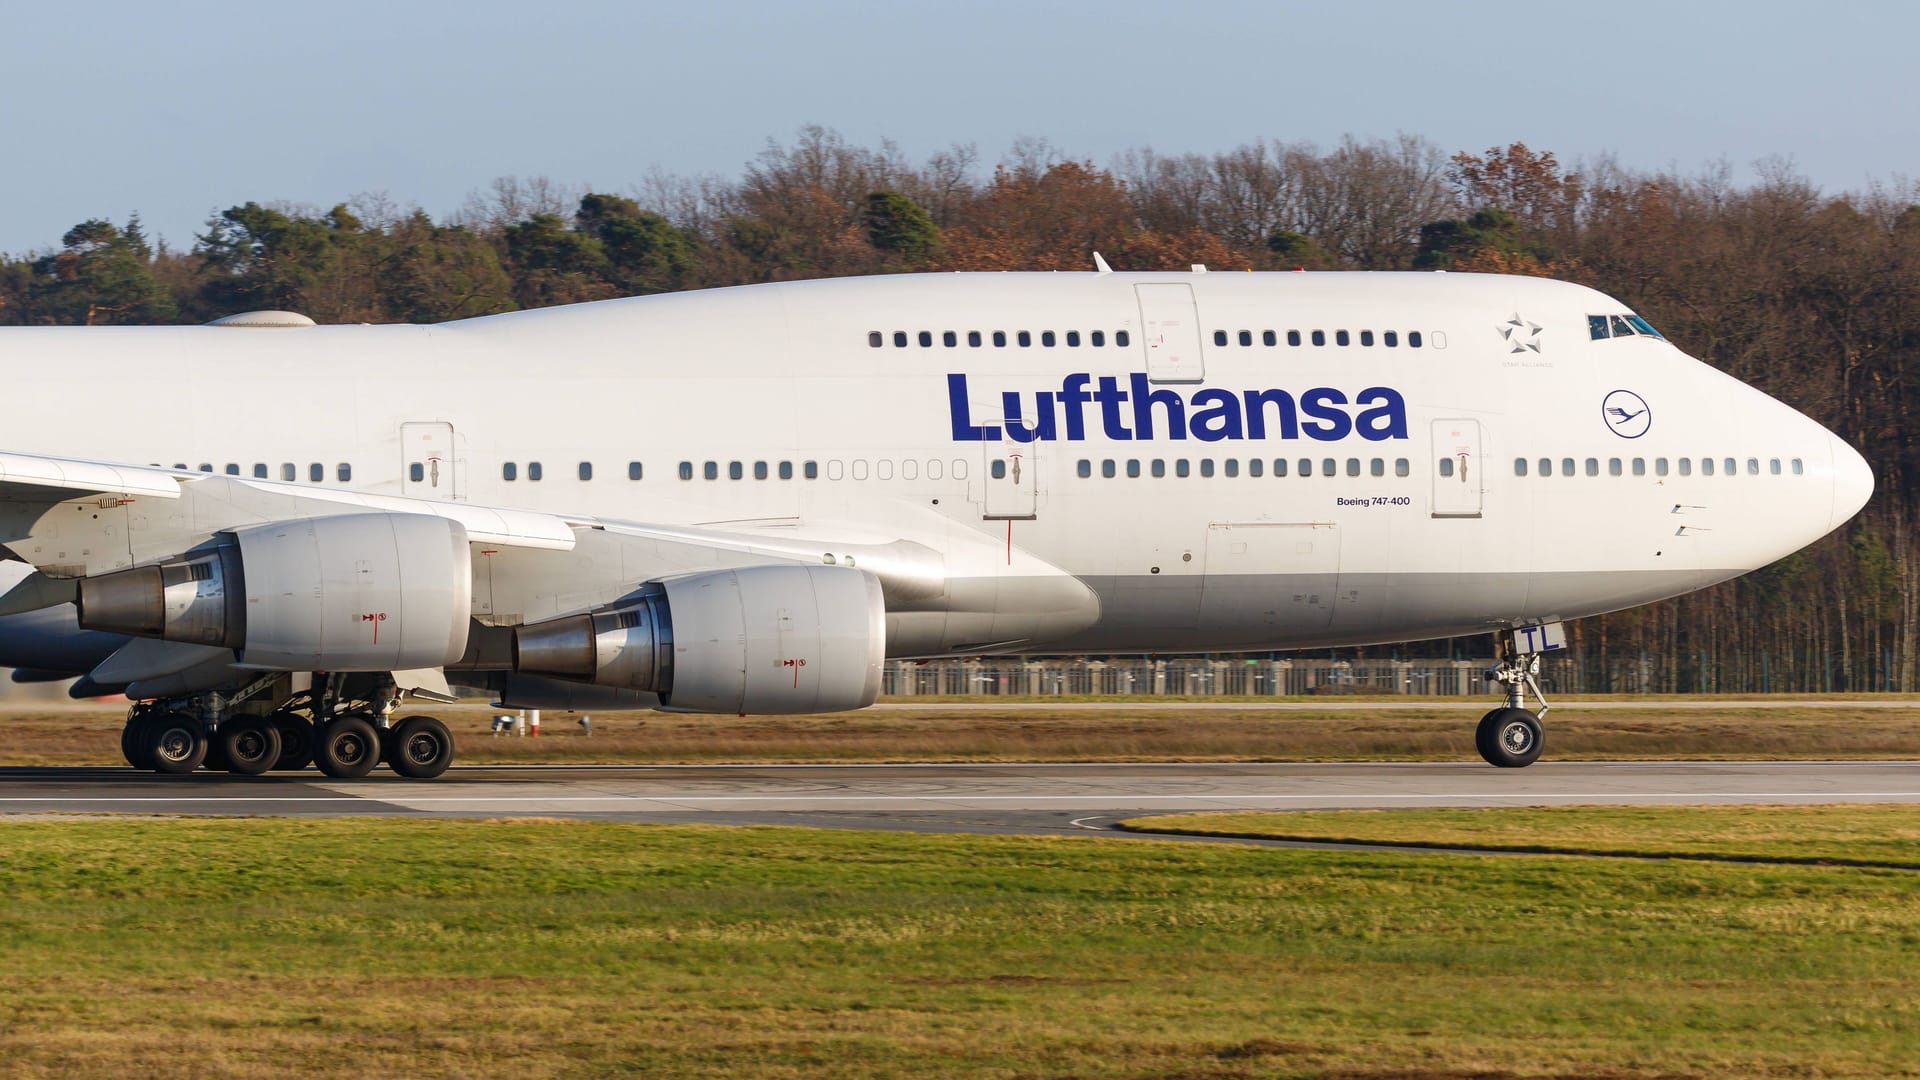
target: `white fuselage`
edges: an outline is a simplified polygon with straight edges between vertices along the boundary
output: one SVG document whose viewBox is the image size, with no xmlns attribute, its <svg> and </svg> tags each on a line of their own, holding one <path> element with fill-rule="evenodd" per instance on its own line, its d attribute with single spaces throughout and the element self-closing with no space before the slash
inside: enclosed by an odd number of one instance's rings
<svg viewBox="0 0 1920 1080">
<path fill-rule="evenodd" d="M 889 651 L 910 655 L 994 647 L 1057 651 L 1240 650 L 1437 637 L 1588 615 L 1689 591 L 1764 565 L 1826 534 L 1871 493 L 1871 473 L 1856 453 L 1808 417 L 1644 334 L 1611 335 L 1627 307 L 1587 288 L 1537 279 L 1435 274 L 1087 274 L 918 275 L 756 286 L 533 311 L 432 326 L 231 327 L 10 330 L 0 334 L 0 367 L 11 403 L 0 448 L 265 476 L 271 480 L 653 524 L 708 527 L 858 545 L 907 539 L 943 554 L 947 581 L 976 609 L 1020 613 L 1026 584 L 1076 581 L 1089 599 L 1054 618 L 980 629 L 896 630 Z"/>
</svg>

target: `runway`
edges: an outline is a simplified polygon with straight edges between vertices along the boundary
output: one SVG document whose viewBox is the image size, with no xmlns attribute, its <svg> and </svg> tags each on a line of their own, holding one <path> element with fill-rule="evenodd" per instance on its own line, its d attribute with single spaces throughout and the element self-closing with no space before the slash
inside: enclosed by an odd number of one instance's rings
<svg viewBox="0 0 1920 1080">
<path fill-rule="evenodd" d="M 469 766 L 430 782 L 405 781 L 383 770 L 361 780 L 335 782 L 312 772 L 252 778 L 210 773 L 171 777 L 107 767 L 0 769 L 0 815 L 138 814 L 149 815 L 572 817 L 638 822 L 802 825 L 939 832 L 1063 834 L 1111 830 L 1114 821 L 1145 813 L 1178 811 L 1566 805 L 1920 803 L 1920 762 L 1543 762 L 1522 770 L 1499 770 L 1477 763 L 1357 763 L 728 766 Z"/>
</svg>

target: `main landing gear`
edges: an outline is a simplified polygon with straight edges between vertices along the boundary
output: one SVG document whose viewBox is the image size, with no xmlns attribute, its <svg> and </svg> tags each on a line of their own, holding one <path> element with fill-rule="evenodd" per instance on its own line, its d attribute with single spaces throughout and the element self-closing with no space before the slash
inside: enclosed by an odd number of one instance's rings
<svg viewBox="0 0 1920 1080">
<path fill-rule="evenodd" d="M 330 778 L 363 778 L 384 760 L 400 776 L 426 780 L 444 773 L 453 760 L 453 738 L 443 722 L 429 716 L 392 717 L 401 697 L 390 677 L 365 674 L 315 674 L 310 680 L 276 672 L 230 694 L 211 693 L 185 698 L 139 702 L 132 706 L 120 740 L 124 758 L 134 767 L 166 774 L 186 774 L 202 767 L 255 776 L 272 770 L 297 771 L 313 765 Z"/>
<path fill-rule="evenodd" d="M 1541 720 L 1550 709 L 1536 681 L 1543 652 L 1564 648 L 1564 635 L 1558 623 L 1543 627 L 1528 627 L 1497 633 L 1496 641 L 1501 661 L 1485 673 L 1489 680 L 1504 685 L 1506 703 L 1483 716 L 1476 730 L 1476 747 L 1484 760 L 1497 767 L 1518 768 L 1532 764 L 1540 755 L 1545 741 Z M 1536 712 L 1524 707 L 1529 690 L 1539 706 Z"/>
</svg>

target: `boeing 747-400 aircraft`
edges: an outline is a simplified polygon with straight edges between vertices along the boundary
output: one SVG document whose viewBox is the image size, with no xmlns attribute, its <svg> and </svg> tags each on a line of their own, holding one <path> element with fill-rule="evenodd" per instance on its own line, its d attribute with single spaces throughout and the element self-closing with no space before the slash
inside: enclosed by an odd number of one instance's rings
<svg viewBox="0 0 1920 1080">
<path fill-rule="evenodd" d="M 129 762 L 165 772 L 317 767 L 332 777 L 362 776 L 382 760 L 407 777 L 437 776 L 453 759 L 452 738 L 437 719 L 393 716 L 403 698 L 451 699 L 452 684 L 487 688 L 508 705 L 780 714 L 858 709 L 875 701 L 884 658 L 971 654 L 1238 651 L 1353 645 L 1494 632 L 1507 702 L 1480 722 L 1477 745 L 1493 765 L 1525 766 L 1540 754 L 1538 656 L 1562 644 L 1561 622 L 1693 591 L 1768 564 L 1825 535 L 1861 508 L 1874 484 L 1862 457 L 1809 417 L 1687 356 L 1623 304 L 1585 287 L 1526 277 L 1377 273 L 1116 273 L 917 275 L 775 284 L 593 303 L 424 326 L 317 326 L 295 314 L 256 311 L 202 327 L 0 329 L 9 412 L 0 437 L 0 662 L 19 680 L 74 678 L 76 696 L 124 691 L 135 703 L 122 741 Z"/>
</svg>

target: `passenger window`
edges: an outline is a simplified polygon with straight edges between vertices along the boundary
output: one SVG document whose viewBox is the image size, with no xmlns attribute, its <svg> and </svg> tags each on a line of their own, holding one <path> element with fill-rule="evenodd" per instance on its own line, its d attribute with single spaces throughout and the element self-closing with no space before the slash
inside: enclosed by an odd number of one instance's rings
<svg viewBox="0 0 1920 1080">
<path fill-rule="evenodd" d="M 409 468 L 409 477 L 412 482 L 422 482 L 425 478 L 425 472 L 424 465 L 419 462 L 412 462 Z"/>
<path fill-rule="evenodd" d="M 1246 347 L 1251 347 L 1253 338 L 1251 331 L 1242 329 L 1238 333 L 1238 341 L 1241 346 Z"/>
<path fill-rule="evenodd" d="M 1646 460 L 1643 458 L 1636 458 L 1632 460 L 1632 476 L 1641 477 L 1646 475 Z"/>
<path fill-rule="evenodd" d="M 1747 461 L 1747 473 L 1750 475 L 1759 475 L 1759 462 L 1757 458 L 1749 458 Z"/>
<path fill-rule="evenodd" d="M 1723 465 L 1724 475 L 1730 476 L 1734 476 L 1738 474 L 1737 460 L 1731 457 L 1723 458 Z"/>
<path fill-rule="evenodd" d="M 1091 462 L 1089 459 L 1080 459 L 1077 464 L 1077 474 L 1079 478 L 1090 478 L 1092 473 Z"/>
<path fill-rule="evenodd" d="M 1599 475 L 1599 467 L 1598 460 L 1592 457 L 1585 459 L 1585 472 L 1587 476 L 1594 477 Z"/>
<path fill-rule="evenodd" d="M 1407 343 L 1409 348 L 1421 348 L 1423 343 L 1421 331 L 1412 331 L 1407 333 Z"/>
<path fill-rule="evenodd" d="M 227 463 L 224 470 L 226 474 L 236 476 L 240 475 L 240 466 L 236 463 Z"/>
<path fill-rule="evenodd" d="M 803 463 L 803 475 L 806 480 L 815 480 L 819 478 L 819 469 L 817 461 L 810 460 Z"/>
<path fill-rule="evenodd" d="M 1222 330 L 1216 330 L 1213 335 L 1213 341 L 1216 346 L 1226 346 L 1228 343 L 1228 335 L 1226 331 Z"/>
<path fill-rule="evenodd" d="M 1104 347 L 1105 343 L 1105 338 L 1104 331 L 1098 330 L 1090 331 L 1089 338 L 1089 344 L 1093 347 Z"/>
<path fill-rule="evenodd" d="M 1678 474 L 1683 477 L 1692 475 L 1692 467 L 1691 458 L 1683 457 L 1677 460 Z"/>
<path fill-rule="evenodd" d="M 1337 330 L 1335 337 L 1336 344 L 1341 347 L 1345 347 L 1349 345 L 1351 340 L 1348 330 Z"/>
<path fill-rule="evenodd" d="M 1383 333 L 1383 346 L 1390 348 L 1397 347 L 1399 343 L 1397 332 L 1389 330 Z"/>
<path fill-rule="evenodd" d="M 1079 347 L 1081 343 L 1079 331 L 1068 331 L 1065 335 L 1065 342 L 1068 347 Z"/>
<path fill-rule="evenodd" d="M 1308 458 L 1300 458 L 1297 463 L 1297 475 L 1304 478 L 1313 476 L 1312 467 L 1312 461 Z M 1283 471 L 1280 475 L 1284 475 Z"/>
<path fill-rule="evenodd" d="M 978 348 L 982 346 L 983 340 L 981 332 L 974 330 L 968 332 L 967 340 L 969 347 Z"/>
<path fill-rule="evenodd" d="M 1190 462 L 1186 459 L 1176 459 L 1175 464 L 1175 472 L 1176 478 L 1187 478 L 1190 474 Z"/>
<path fill-rule="evenodd" d="M 956 347 L 958 343 L 958 338 L 955 331 L 950 330 L 943 332 L 942 341 L 944 346 L 949 348 Z"/>
<path fill-rule="evenodd" d="M 683 461 L 679 463 L 678 470 L 679 478 L 684 481 L 689 481 L 693 479 L 693 464 L 689 461 Z"/>
<path fill-rule="evenodd" d="M 1802 459 L 1795 458 L 1791 460 L 1791 473 L 1796 476 L 1803 475 L 1804 469 Z"/>
<path fill-rule="evenodd" d="M 641 462 L 637 461 L 630 461 L 628 467 L 627 474 L 630 481 L 640 481 L 643 477 L 643 467 Z"/>
<path fill-rule="evenodd" d="M 325 472 L 323 464 L 317 463 L 311 463 L 309 471 L 310 482 L 317 483 L 324 481 Z M 206 466 L 202 466 L 202 471 L 210 471 L 210 467 Z"/>
<path fill-rule="evenodd" d="M 1703 457 L 1700 464 L 1701 475 L 1706 476 L 1711 476 L 1715 474 L 1715 460 L 1710 457 Z"/>
<path fill-rule="evenodd" d="M 1301 333 L 1297 330 L 1288 330 L 1286 337 L 1288 345 L 1296 347 L 1300 346 L 1302 342 Z"/>
<path fill-rule="evenodd" d="M 1610 476 L 1618 477 L 1623 475 L 1623 463 L 1621 459 L 1617 458 L 1609 458 L 1608 471 Z"/>
<path fill-rule="evenodd" d="M 1210 458 L 1204 458 L 1199 460 L 1200 476 L 1204 478 L 1211 478 L 1214 474 L 1214 461 Z"/>
<path fill-rule="evenodd" d="M 1017 335 L 1017 342 L 1020 347 L 1030 347 L 1032 343 L 1031 332 L 1022 330 Z"/>
<path fill-rule="evenodd" d="M 1156 478 L 1164 478 L 1166 474 L 1166 464 L 1164 459 L 1154 459 L 1151 463 L 1151 475 Z"/>
<path fill-rule="evenodd" d="M 917 336 L 919 345 L 924 348 L 932 348 L 933 338 L 931 331 L 919 331 Z"/>
<path fill-rule="evenodd" d="M 1608 317 L 1603 315 L 1588 315 L 1590 334 L 1591 340 L 1605 340 L 1610 337 L 1608 326 Z"/>
<path fill-rule="evenodd" d="M 255 463 L 253 467 L 253 474 L 255 478 L 266 479 L 269 475 L 269 471 L 268 466 L 264 463 Z"/>
<path fill-rule="evenodd" d="M 1116 462 L 1112 459 L 1103 459 L 1101 471 L 1103 478 L 1114 478 L 1116 475 Z"/>
<path fill-rule="evenodd" d="M 1141 465 L 1139 459 L 1128 459 L 1126 466 L 1126 475 L 1130 478 L 1137 478 L 1141 476 Z"/>
<path fill-rule="evenodd" d="M 904 348 L 908 346 L 908 335 L 903 331 L 896 331 L 893 336 L 894 343 L 895 347 Z"/>
<path fill-rule="evenodd" d="M 1042 332 L 1041 341 L 1043 347 L 1051 348 L 1056 345 L 1056 336 L 1054 331 L 1049 330 Z"/>
<path fill-rule="evenodd" d="M 1326 343 L 1326 336 L 1324 331 L 1320 330 L 1314 330 L 1311 334 L 1311 340 L 1313 345 L 1318 346 L 1324 346 Z"/>
<path fill-rule="evenodd" d="M 1364 347 L 1370 347 L 1374 345 L 1374 333 L 1370 330 L 1364 330 L 1360 332 L 1360 344 Z"/>
<path fill-rule="evenodd" d="M 1357 458 L 1348 458 L 1346 464 L 1346 475 L 1350 477 L 1357 477 L 1361 475 L 1361 461 Z"/>
<path fill-rule="evenodd" d="M 1570 477 L 1576 475 L 1576 466 L 1575 459 L 1570 457 L 1562 458 L 1561 465 L 1561 475 Z"/>
<path fill-rule="evenodd" d="M 785 481 L 790 481 L 794 474 L 792 461 L 780 461 L 778 468 L 778 479 Z"/>
<path fill-rule="evenodd" d="M 1543 457 L 1538 460 L 1538 474 L 1543 477 L 1548 477 L 1552 476 L 1552 464 L 1551 459 Z"/>
<path fill-rule="evenodd" d="M 1004 348 L 1007 344 L 1007 334 L 1003 331 L 994 331 L 992 335 L 992 342 L 995 348 Z"/>
<path fill-rule="evenodd" d="M 1130 343 L 1130 336 L 1127 330 L 1122 329 L 1115 332 L 1114 338 L 1114 342 L 1117 347 L 1127 347 Z"/>
<path fill-rule="evenodd" d="M 1255 458 L 1248 461 L 1247 466 L 1249 476 L 1257 478 L 1262 476 L 1264 466 L 1263 459 Z"/>
<path fill-rule="evenodd" d="M 578 472 L 578 478 L 582 481 L 588 481 L 592 480 L 593 470 L 591 462 L 584 462 L 579 463 Z"/>
<path fill-rule="evenodd" d="M 1280 458 L 1276 458 L 1273 462 L 1273 475 L 1277 478 L 1282 478 L 1288 476 L 1288 459 Z"/>
<path fill-rule="evenodd" d="M 764 461 L 755 461 L 753 468 L 754 479 L 762 481 L 768 479 L 769 473 L 768 463 Z"/>
<path fill-rule="evenodd" d="M 1277 345 L 1277 336 L 1274 330 L 1264 330 L 1262 336 L 1263 345 L 1271 347 Z"/>
<path fill-rule="evenodd" d="M 883 346 L 884 340 L 883 335 L 878 331 L 871 331 L 868 336 L 870 347 L 879 348 Z"/>
<path fill-rule="evenodd" d="M 1385 463 L 1384 459 L 1378 458 L 1373 458 L 1370 462 L 1369 470 L 1372 477 L 1385 477 Z"/>
<path fill-rule="evenodd" d="M 1395 459 L 1395 476 L 1403 478 L 1410 476 L 1410 459 L 1402 458 Z"/>
<path fill-rule="evenodd" d="M 1323 458 L 1321 462 L 1321 475 L 1331 477 L 1336 475 L 1336 461 L 1332 458 Z"/>
<path fill-rule="evenodd" d="M 718 479 L 718 463 L 714 461 L 706 461 L 703 465 L 703 475 L 706 480 L 711 481 Z"/>
<path fill-rule="evenodd" d="M 352 466 L 348 463 L 339 463 L 337 466 L 336 474 L 339 481 L 343 483 L 350 482 L 352 474 Z"/>
<path fill-rule="evenodd" d="M 1664 477 L 1669 474 L 1669 464 L 1668 459 L 1661 457 L 1655 459 L 1654 468 L 1656 476 Z"/>
<path fill-rule="evenodd" d="M 1518 477 L 1524 477 L 1528 475 L 1528 460 L 1522 456 L 1514 460 L 1514 475 Z"/>
<path fill-rule="evenodd" d="M 1782 471 L 1781 462 L 1779 458 L 1772 458 L 1769 463 L 1769 470 L 1771 475 L 1781 475 Z"/>
<path fill-rule="evenodd" d="M 530 482 L 537 482 L 541 480 L 543 476 L 542 464 L 536 461 L 534 462 L 529 462 L 527 468 L 527 477 Z"/>
<path fill-rule="evenodd" d="M 1438 459 L 1438 471 L 1440 477 L 1447 478 L 1452 477 L 1454 472 L 1454 459 L 1450 457 L 1442 457 Z"/>
<path fill-rule="evenodd" d="M 297 478 L 297 471 L 296 466 L 292 463 L 283 463 L 281 467 L 281 480 L 284 482 L 294 482 Z M 1777 461 L 1775 471 L 1778 472 Z"/>
<path fill-rule="evenodd" d="M 512 462 L 507 462 L 502 464 L 502 476 L 504 481 L 511 482 L 516 481 L 518 472 L 516 463 Z"/>
</svg>

